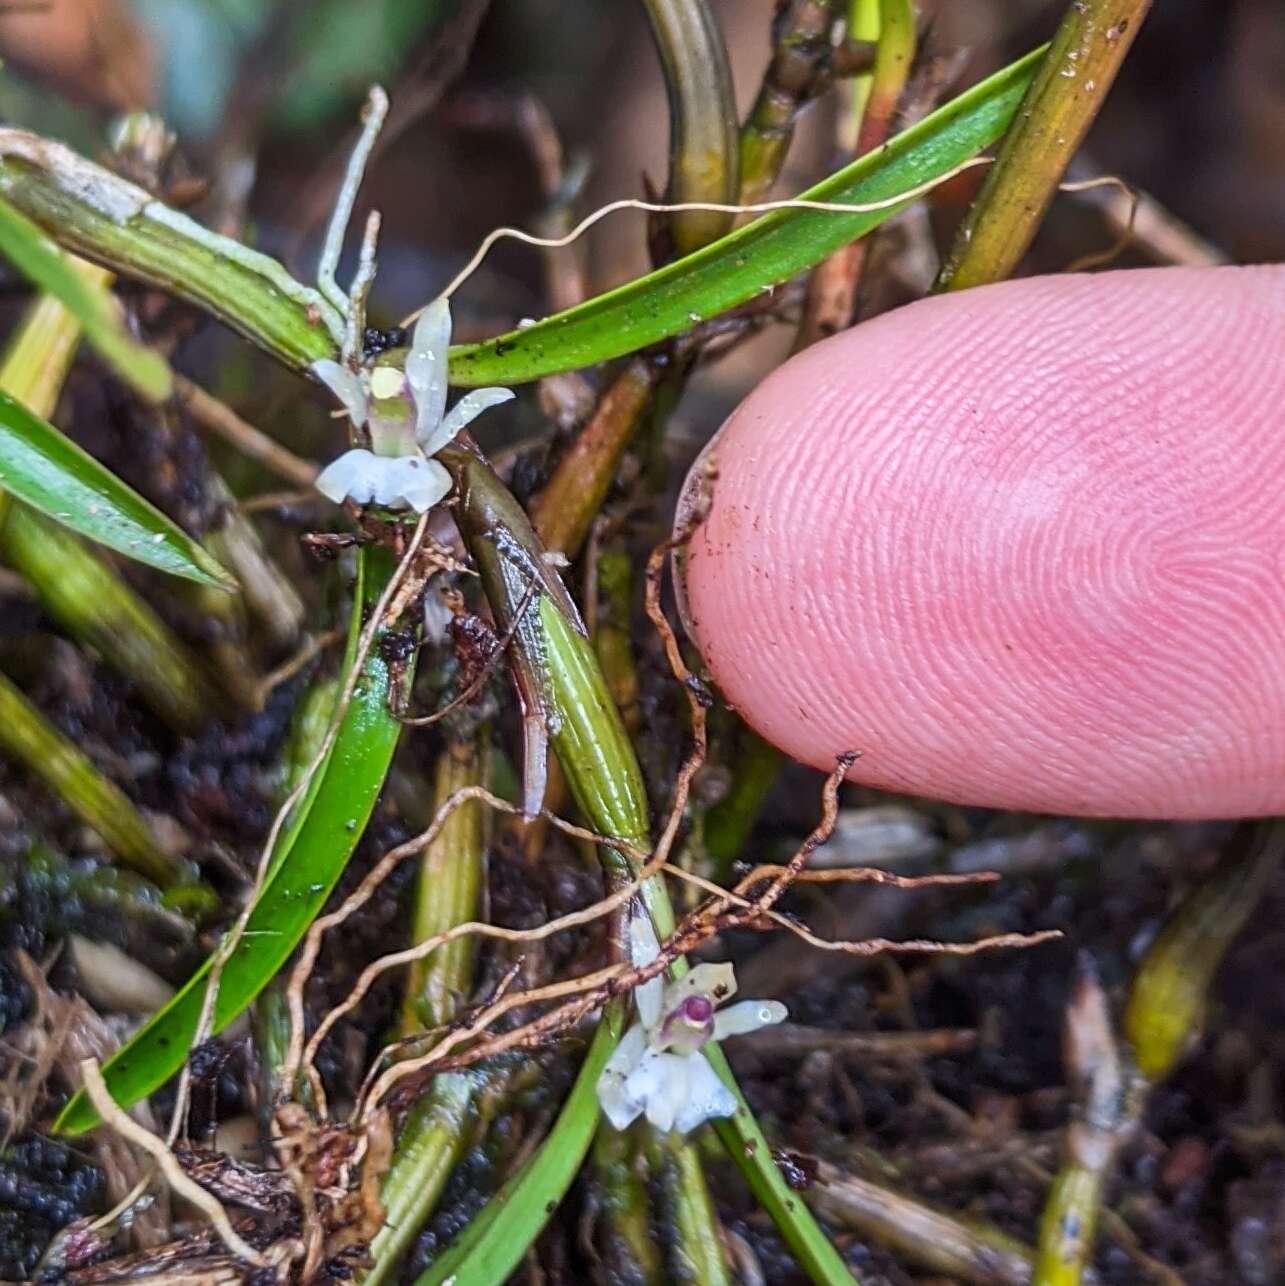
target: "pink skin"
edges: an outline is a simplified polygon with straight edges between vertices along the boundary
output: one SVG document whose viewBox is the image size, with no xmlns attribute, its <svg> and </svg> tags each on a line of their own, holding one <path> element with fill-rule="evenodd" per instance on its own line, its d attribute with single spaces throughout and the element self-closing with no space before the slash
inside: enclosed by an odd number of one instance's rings
<svg viewBox="0 0 1285 1286">
<path fill-rule="evenodd" d="M 713 506 L 692 541 L 685 585 L 690 626 L 721 691 L 755 728 L 794 757 L 824 769 L 845 749 L 862 752 L 850 777 L 881 788 L 1000 808 L 1090 815 L 1185 818 L 1285 813 L 1285 267 L 1153 270 L 1026 280 L 917 303 L 811 348 L 771 375 L 731 417 L 717 441 Z"/>
</svg>

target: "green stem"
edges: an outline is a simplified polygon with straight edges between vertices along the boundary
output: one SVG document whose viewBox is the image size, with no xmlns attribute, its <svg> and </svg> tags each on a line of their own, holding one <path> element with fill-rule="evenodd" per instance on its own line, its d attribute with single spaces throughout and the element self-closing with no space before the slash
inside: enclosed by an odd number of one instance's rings
<svg viewBox="0 0 1285 1286">
<path fill-rule="evenodd" d="M 820 1286 L 854 1286 L 857 1280 L 794 1190 L 790 1188 L 773 1157 L 769 1143 L 738 1086 L 722 1049 L 712 1043 L 704 1050 L 711 1066 L 738 1099 L 738 1108 L 732 1117 L 712 1122 L 715 1131 L 759 1203 L 772 1219 L 780 1235 L 812 1281 Z"/>
<path fill-rule="evenodd" d="M 1212 980 L 1221 961 L 1278 870 L 1285 851 L 1285 820 L 1246 824 L 1239 833 L 1236 852 L 1177 907 L 1142 959 L 1131 985 L 1122 1026 L 1133 1056 L 1131 1063 L 1116 1052 L 1104 998 L 1096 1000 L 1097 1013 L 1083 1003 L 1084 979 L 1068 1011 L 1067 1052 L 1070 1069 L 1082 1086 L 1080 1104 L 1067 1132 L 1066 1158 L 1049 1191 L 1040 1227 L 1040 1243 L 1032 1286 L 1078 1286 L 1084 1279 L 1103 1211 L 1103 1196 L 1119 1144 L 1133 1132 L 1145 1109 L 1148 1093 L 1171 1074 L 1200 1031 Z"/>
<path fill-rule="evenodd" d="M 461 1155 L 477 1112 L 474 1099 L 479 1073 L 448 1073 L 437 1076 L 427 1094 L 412 1108 L 398 1133 L 394 1158 L 381 1187 L 386 1222 L 370 1246 L 372 1266 L 363 1280 L 366 1286 L 378 1286 L 390 1277 L 437 1203 L 449 1174 Z M 421 859 L 412 930 L 413 941 L 422 942 L 477 915 L 485 869 L 485 812 L 480 801 L 469 801 L 453 811 Z M 449 1022 L 472 987 L 475 940 L 466 937 L 447 944 L 411 966 L 402 1007 L 401 1032 L 405 1037 Z M 435 810 L 441 808 L 458 790 L 488 782 L 490 733 L 483 727 L 473 741 L 447 745 L 438 758 L 434 796 Z"/>
<path fill-rule="evenodd" d="M 735 99 L 725 45 L 705 0 L 644 0 L 660 57 L 670 104 L 670 169 L 667 200 L 674 203 L 733 203 L 738 190 L 738 159 Z M 691 210 L 671 216 L 670 221 L 675 247 L 680 256 L 695 250 L 723 234 L 731 224 L 732 215 Z"/>
<path fill-rule="evenodd" d="M 1091 1256 L 1102 1206 L 1102 1195 L 1107 1173 L 1105 1169 L 1068 1162 L 1059 1172 L 1051 1186 L 1041 1218 L 1038 1255 L 1031 1280 L 1032 1286 L 1080 1286 L 1085 1268 Z"/>
<path fill-rule="evenodd" d="M 590 1201 L 593 1209 L 596 1246 L 610 1280 L 619 1280 L 635 1286 L 663 1286 L 667 1279 L 663 1260 L 652 1232 L 646 1177 L 651 1169 L 644 1154 L 646 1141 L 636 1131 L 618 1132 L 604 1120 L 599 1123 L 590 1161 L 591 1173 Z"/>
<path fill-rule="evenodd" d="M 505 1282 L 564 1196 L 583 1163 L 591 1143 L 598 1118 L 597 1084 L 606 1063 L 624 1031 L 624 1003 L 618 1000 L 608 1004 L 577 1077 L 550 1133 L 527 1163 L 502 1186 L 500 1190 L 450 1247 L 415 1281 L 415 1286 L 498 1286 Z"/>
<path fill-rule="evenodd" d="M 129 679 L 149 706 L 176 730 L 192 732 L 203 726 L 222 704 L 199 663 L 152 610 L 76 537 L 64 528 L 0 494 L 0 559 L 29 581 L 40 597 L 43 606 L 65 631 L 101 653 L 111 666 Z"/>
<path fill-rule="evenodd" d="M 1242 854 L 1224 862 L 1174 912 L 1143 957 L 1131 986 L 1122 1026 L 1139 1071 L 1153 1085 L 1166 1079 L 1186 1052 L 1203 1021 L 1210 984 L 1222 960 L 1279 867 L 1285 847 L 1285 821 L 1246 824 L 1240 840 Z"/>
<path fill-rule="evenodd" d="M 740 131 L 740 203 L 753 204 L 765 200 L 776 183 L 792 142 L 796 121 L 806 105 L 828 86 L 833 46 L 831 36 L 840 0 L 791 0 L 776 19 L 771 60 L 754 103 Z"/>
<path fill-rule="evenodd" d="M 659 1176 L 667 1219 L 675 1234 L 670 1251 L 674 1261 L 669 1280 L 699 1286 L 730 1286 L 731 1278 L 719 1234 L 719 1225 L 697 1148 L 692 1141 L 675 1135 L 663 1136 L 649 1126 L 643 1125 L 653 1172 Z"/>
<path fill-rule="evenodd" d="M 1071 0 L 1047 53 L 1005 137 L 995 163 L 962 224 L 936 283 L 936 290 L 957 290 L 1003 280 L 1014 272 L 1029 247 L 1067 167 L 1096 116 L 1149 9 L 1151 0 Z"/>
<path fill-rule="evenodd" d="M 370 1245 L 371 1267 L 361 1279 L 363 1286 L 379 1286 L 390 1279 L 438 1201 L 452 1170 L 461 1159 L 475 1115 L 474 1098 L 476 1077 L 472 1072 L 438 1074 L 429 1090 L 413 1107 L 399 1129 L 395 1159 L 383 1182 L 381 1193 L 385 1222 Z"/>
<path fill-rule="evenodd" d="M 471 800 L 451 812 L 437 837 L 425 848 L 420 864 L 412 926 L 412 940 L 418 943 L 476 917 L 485 869 L 485 811 L 480 801 Z M 411 965 L 404 995 L 401 1023 L 403 1036 L 448 1023 L 471 988 L 476 941 L 468 936 L 451 942 Z M 488 783 L 489 734 L 484 728 L 474 741 L 448 744 L 438 757 L 434 795 L 435 812 L 459 790 Z"/>
<path fill-rule="evenodd" d="M 870 74 L 859 77 L 854 85 L 849 113 L 841 123 L 841 132 L 853 135 L 853 151 L 859 158 L 884 145 L 914 60 L 916 45 L 915 13 L 910 0 L 855 0 L 850 12 L 850 24 L 864 35 L 877 35 L 875 61 Z M 855 315 L 859 284 L 869 244 L 868 237 L 847 243 L 817 267 L 809 278 L 807 294 L 795 345 L 796 351 L 849 327 Z"/>
<path fill-rule="evenodd" d="M 318 293 L 295 282 L 279 263 L 228 238 L 220 237 L 152 198 L 147 193 L 53 142 L 17 130 L 0 131 L 0 194 L 69 249 L 97 263 L 175 295 L 203 308 L 294 369 L 305 370 L 319 359 L 337 357 L 342 324 Z"/>
</svg>

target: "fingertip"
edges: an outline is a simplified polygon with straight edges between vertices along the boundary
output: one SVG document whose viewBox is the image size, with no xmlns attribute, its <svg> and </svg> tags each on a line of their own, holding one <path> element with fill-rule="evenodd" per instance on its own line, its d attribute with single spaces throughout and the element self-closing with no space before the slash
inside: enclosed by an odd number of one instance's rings
<svg viewBox="0 0 1285 1286">
<path fill-rule="evenodd" d="M 685 617 L 718 684 L 754 727 L 796 758 L 827 768 L 842 750 L 861 749 L 852 777 L 885 788 L 1005 808 L 1130 816 L 1230 816 L 1285 809 L 1285 671 L 1278 644 L 1285 626 L 1285 531 L 1274 485 L 1285 459 L 1285 268 L 1245 269 L 1161 270 L 1024 281 L 917 303 L 810 349 L 772 374 L 730 418 L 711 453 L 719 473 L 708 515 L 694 534 L 684 574 Z"/>
</svg>

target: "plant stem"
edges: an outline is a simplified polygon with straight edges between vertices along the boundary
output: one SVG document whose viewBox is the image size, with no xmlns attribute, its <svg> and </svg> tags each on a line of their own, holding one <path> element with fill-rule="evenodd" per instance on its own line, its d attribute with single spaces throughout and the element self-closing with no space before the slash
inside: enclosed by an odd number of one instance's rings
<svg viewBox="0 0 1285 1286">
<path fill-rule="evenodd" d="M 590 1199 L 594 1209 L 596 1238 L 601 1239 L 597 1249 L 612 1280 L 628 1281 L 637 1286 L 663 1286 L 667 1279 L 664 1263 L 652 1233 L 646 1178 L 650 1169 L 645 1153 L 645 1141 L 636 1130 L 621 1132 L 600 1120 L 590 1161 L 592 1172 Z"/>
<path fill-rule="evenodd" d="M 647 410 L 655 383 L 655 369 L 646 358 L 637 358 L 630 361 L 602 395 L 593 414 L 568 451 L 561 458 L 551 479 L 531 505 L 531 519 L 545 546 L 572 559 L 576 558 L 614 479 L 622 455 Z"/>
<path fill-rule="evenodd" d="M 607 1006 L 571 1090 L 550 1133 L 527 1163 L 507 1180 L 495 1196 L 439 1258 L 415 1280 L 415 1286 L 498 1286 L 505 1282 L 569 1188 L 590 1146 L 598 1117 L 597 1082 L 610 1055 L 623 1033 L 624 1003 L 618 999 Z"/>
<path fill-rule="evenodd" d="M 302 629 L 305 613 L 303 601 L 280 567 L 268 553 L 253 522 L 238 506 L 222 477 L 211 469 L 208 484 L 212 496 L 224 505 L 224 514 L 220 523 L 205 534 L 205 544 L 220 562 L 231 571 L 239 583 L 246 611 L 258 621 L 273 644 L 280 647 L 294 643 Z"/>
<path fill-rule="evenodd" d="M 730 1286 L 731 1279 L 718 1230 L 719 1225 L 697 1149 L 693 1141 L 674 1135 L 663 1135 L 645 1124 L 643 1132 L 653 1173 L 659 1177 L 667 1222 L 676 1233 L 670 1251 L 675 1261 L 668 1280 L 694 1283 L 704 1286 Z"/>
<path fill-rule="evenodd" d="M 1149 9 L 1151 0 L 1071 0 L 1051 45 L 1003 141 L 997 159 L 960 228 L 936 283 L 937 291 L 963 289 L 1006 279 L 1014 272 L 1031 243 L 1067 167 L 1098 112 Z"/>
<path fill-rule="evenodd" d="M 806 1190 L 809 1203 L 830 1220 L 853 1229 L 864 1239 L 874 1240 L 928 1271 L 981 1286 L 1028 1286 L 1034 1257 L 1031 1249 L 989 1224 L 961 1218 L 949 1212 L 935 1208 L 884 1185 L 839 1172 L 833 1165 L 820 1161 L 816 1181 Z"/>
<path fill-rule="evenodd" d="M 477 1075 L 469 1071 L 436 1075 L 428 1092 L 412 1107 L 399 1131 L 393 1164 L 385 1176 L 380 1193 L 386 1221 L 370 1245 L 371 1267 L 361 1279 L 364 1286 L 377 1286 L 389 1280 L 433 1210 L 452 1170 L 461 1158 L 475 1114 L 474 1094 Z"/>
<path fill-rule="evenodd" d="M 454 810 L 435 839 L 424 850 L 420 864 L 412 926 L 412 941 L 421 942 L 476 916 L 485 870 L 485 811 L 480 801 L 472 800 Z M 403 1036 L 448 1023 L 472 987 L 475 940 L 468 936 L 446 944 L 410 967 L 401 1013 L 401 1029 Z M 483 728 L 472 741 L 447 743 L 438 757 L 434 793 L 434 811 L 442 807 L 457 791 L 469 786 L 485 785 L 488 779 L 489 731 Z"/>
<path fill-rule="evenodd" d="M 228 238 L 217 236 L 137 188 L 61 146 L 17 130 L 0 131 L 0 194 L 65 247 L 87 258 L 202 307 L 295 370 L 308 369 L 317 359 L 337 357 L 341 323 L 318 293 L 293 281 L 280 264 Z"/>
<path fill-rule="evenodd" d="M 110 665 L 129 679 L 150 707 L 176 730 L 190 732 L 202 727 L 222 704 L 195 657 L 181 644 L 159 617 L 74 535 L 22 505 L 0 495 L 0 558 L 32 584 L 49 614 L 72 635 L 101 653 Z"/>
<path fill-rule="evenodd" d="M 483 459 L 460 445 L 444 449 L 438 457 L 452 474 L 459 493 L 455 516 L 481 579 L 498 626 L 507 630 L 522 613 L 510 650 L 517 664 L 525 665 L 538 692 L 550 737 L 578 807 L 593 830 L 641 849 L 650 848 L 650 819 L 642 775 L 635 753 L 569 595 L 544 560 L 544 551 L 527 517 Z M 705 1048 L 710 1063 L 741 1102 L 733 1118 L 714 1124 L 735 1162 L 812 1279 L 830 1286 L 855 1280 L 799 1199 L 790 1191 L 748 1106 L 740 1096 L 722 1051 L 711 1044 Z M 674 915 L 663 879 L 654 876 L 644 884 L 641 897 L 662 940 L 674 930 Z M 632 878 L 633 868 L 619 851 L 603 846 L 599 852 L 609 888 Z M 594 1133 L 567 1125 L 567 1134 L 582 1149 L 574 1164 L 579 1165 Z M 423 1283 L 443 1281 L 436 1264 Z M 530 1166 L 514 1182 L 533 1182 Z M 558 1121 L 560 1127 L 571 1108 L 571 1098 Z M 539 1155 L 553 1144 L 558 1125 Z M 687 968 L 680 960 L 673 969 L 676 975 Z M 560 1137 L 559 1149 L 573 1146 Z M 450 1265 L 461 1263 L 451 1251 Z"/>
<path fill-rule="evenodd" d="M 1116 1050 L 1104 998 L 1092 975 L 1083 976 L 1068 1012 L 1068 1065 L 1083 1086 L 1078 1113 L 1067 1130 L 1067 1156 L 1050 1189 L 1041 1222 L 1040 1245 L 1032 1286 L 1080 1286 L 1091 1258 L 1104 1192 L 1120 1145 L 1137 1128 L 1151 1090 L 1169 1076 L 1200 1031 L 1211 982 L 1218 966 L 1280 866 L 1285 849 L 1285 820 L 1242 826 L 1237 852 L 1178 906 L 1142 959 L 1130 988 L 1122 1026 L 1132 1059 Z"/>
<path fill-rule="evenodd" d="M 1038 1255 L 1032 1280 L 1035 1286 L 1078 1286 L 1094 1245 L 1104 1187 L 1113 1167 L 1119 1146 L 1136 1117 L 1138 1101 L 1136 1076 L 1121 1057 L 1115 1040 L 1106 998 L 1088 952 L 1082 954 L 1078 981 L 1067 1009 L 1065 1045 L 1067 1070 L 1078 1091 L 1073 1116 L 1066 1135 L 1066 1158 L 1050 1189 L 1041 1221 Z"/>
<path fill-rule="evenodd" d="M 106 778 L 89 758 L 43 716 L 7 678 L 0 676 L 0 746 L 38 775 L 97 834 L 122 863 L 164 888 L 173 885 L 180 876 L 175 861 L 162 851 L 147 822 L 120 788 Z"/>
<path fill-rule="evenodd" d="M 722 1048 L 712 1043 L 705 1046 L 705 1054 L 712 1067 L 737 1098 L 738 1108 L 732 1117 L 713 1121 L 713 1128 L 758 1202 L 772 1219 L 780 1235 L 812 1281 L 820 1286 L 853 1286 L 858 1280 L 844 1263 L 839 1253 L 813 1218 L 797 1194 L 789 1186 L 773 1158 L 769 1143 L 738 1086 Z"/>
<path fill-rule="evenodd" d="M 740 202 L 749 205 L 767 199 L 779 176 L 793 138 L 795 123 L 806 106 L 828 87 L 832 49 L 831 34 L 840 0 L 791 0 L 774 21 L 773 54 L 754 103 L 740 131 Z"/>
<path fill-rule="evenodd" d="M 675 203 L 701 202 L 724 204 L 734 202 L 738 188 L 738 157 L 735 100 L 726 50 L 717 23 L 704 0 L 645 0 L 662 66 L 670 104 L 670 169 L 666 200 Z M 684 255 L 712 241 L 729 229 L 732 215 L 691 210 L 670 216 L 670 226 L 677 254 Z"/>
<path fill-rule="evenodd" d="M 394 1158 L 380 1188 L 386 1222 L 371 1244 L 371 1268 L 362 1279 L 366 1286 L 378 1286 L 389 1278 L 430 1215 L 478 1117 L 477 1092 L 489 1079 L 484 1072 L 438 1074 L 427 1093 L 410 1110 L 398 1133 Z M 437 837 L 425 848 L 421 861 L 413 917 L 412 939 L 417 943 L 476 917 L 485 873 L 486 813 L 480 801 L 469 801 L 451 813 Z M 411 965 L 402 1006 L 401 1035 L 408 1036 L 449 1023 L 472 988 L 475 940 L 465 937 L 440 947 L 430 956 Z M 484 726 L 468 741 L 449 742 L 438 757 L 433 801 L 436 812 L 460 789 L 488 782 L 490 731 Z M 488 1098 L 493 1110 L 495 1093 Z"/>
<path fill-rule="evenodd" d="M 872 24 L 879 35 L 874 65 L 870 74 L 858 78 L 847 128 L 855 127 L 854 155 L 860 157 L 881 146 L 887 137 L 914 59 L 916 44 L 915 16 L 911 0 L 854 0 L 849 21 L 867 35 Z M 817 267 L 811 275 L 795 345 L 796 351 L 850 326 L 855 314 L 858 288 L 870 238 L 862 238 L 846 244 Z"/>
<path fill-rule="evenodd" d="M 1153 1085 L 1167 1078 L 1184 1055 L 1203 1022 L 1210 984 L 1229 947 L 1238 935 L 1280 866 L 1285 847 L 1285 821 L 1246 823 L 1238 840 L 1240 851 L 1222 864 L 1173 912 L 1143 958 L 1132 982 L 1121 1031 L 1132 1049 L 1139 1072 Z"/>
</svg>

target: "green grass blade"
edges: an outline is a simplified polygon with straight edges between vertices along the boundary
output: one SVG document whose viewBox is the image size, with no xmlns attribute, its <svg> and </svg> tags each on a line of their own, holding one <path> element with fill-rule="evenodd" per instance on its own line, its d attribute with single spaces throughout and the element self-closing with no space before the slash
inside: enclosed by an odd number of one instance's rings
<svg viewBox="0 0 1285 1286">
<path fill-rule="evenodd" d="M 121 324 L 109 293 L 74 271 L 52 240 L 35 224 L 6 201 L 0 200 L 0 251 L 35 285 L 60 300 L 82 325 L 86 337 L 113 368 L 143 396 L 153 401 L 164 400 L 172 391 L 170 368 L 159 354 L 132 340 Z"/>
<path fill-rule="evenodd" d="M 298 823 L 282 840 L 274 866 L 248 922 L 241 941 L 224 966 L 214 1010 L 213 1032 L 220 1031 L 248 1006 L 282 966 L 322 908 L 360 838 L 381 790 L 401 729 L 387 706 L 392 673 L 376 637 L 329 756 L 317 776 Z M 208 964 L 103 1067 L 107 1085 L 117 1102 L 127 1107 L 158 1088 L 181 1068 L 196 1032 L 204 998 Z M 350 632 L 350 646 L 362 627 L 363 614 L 376 603 L 395 567 L 382 549 L 362 550 Z M 64 1134 L 80 1134 L 98 1124 L 99 1117 L 83 1090 L 75 1094 L 54 1125 Z"/>
<path fill-rule="evenodd" d="M 137 561 L 190 580 L 227 589 L 236 587 L 230 575 L 176 524 L 50 424 L 0 390 L 0 487 L 60 523 Z"/>
<path fill-rule="evenodd" d="M 582 1165 L 593 1138 L 598 1119 L 597 1080 L 623 1032 L 623 1002 L 615 1001 L 608 1007 L 559 1117 L 543 1144 L 509 1180 L 439 1258 L 414 1281 L 416 1286 L 498 1286 L 506 1281 L 562 1199 Z"/>
<path fill-rule="evenodd" d="M 43 230 L 68 249 L 187 299 L 214 314 L 293 368 L 302 369 L 335 354 L 338 321 L 314 292 L 291 278 L 279 263 L 205 229 L 71 152 L 46 169 L 27 150 L 0 160 L 0 192 L 12 205 L 4 209 L 6 227 L 18 227 L 26 246 Z M 843 214 L 792 209 L 769 214 L 666 267 L 527 328 L 452 351 L 451 382 L 463 386 L 518 383 L 616 358 L 683 332 L 818 264 L 836 249 L 868 233 L 902 207 L 898 203 L 884 209 Z M 865 204 L 893 199 L 949 173 L 1003 135 L 1044 53 L 1043 47 L 1017 61 L 801 195 L 811 200 Z M 43 239 L 30 262 L 18 264 L 31 275 L 32 264 L 60 266 Z M 116 219 L 104 209 L 109 198 L 144 203 Z M 39 283 L 64 297 L 49 281 Z"/>
<path fill-rule="evenodd" d="M 458 385 L 514 384 L 620 357 L 685 331 L 695 323 L 721 314 L 822 261 L 837 248 L 867 234 L 903 206 L 848 214 L 792 209 L 774 212 L 668 266 L 529 327 L 451 352 L 451 380 Z M 814 201 L 866 204 L 890 199 L 944 176 L 1002 136 L 1032 77 L 1044 50 L 1040 48 L 987 79 L 888 142 L 800 195 Z"/>
</svg>

